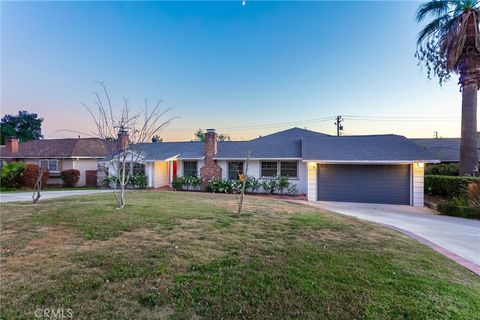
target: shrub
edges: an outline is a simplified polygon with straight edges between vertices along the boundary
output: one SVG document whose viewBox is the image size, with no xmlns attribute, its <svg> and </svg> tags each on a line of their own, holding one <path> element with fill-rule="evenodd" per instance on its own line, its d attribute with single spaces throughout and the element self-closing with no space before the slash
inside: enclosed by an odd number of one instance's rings
<svg viewBox="0 0 480 320">
<path fill-rule="evenodd" d="M 425 192 L 432 195 L 436 195 L 445 197 L 449 198 L 460 197 L 465 197 L 465 191 L 469 183 L 475 181 L 479 181 L 480 178 L 476 177 L 462 176 L 454 177 L 456 176 L 447 176 L 429 175 L 424 176 L 424 184 Z"/>
<path fill-rule="evenodd" d="M 290 186 L 290 182 L 286 176 L 278 176 L 277 179 L 277 188 L 279 192 L 280 190 L 280 194 L 283 194 L 284 190 L 288 190 L 288 189 Z"/>
<path fill-rule="evenodd" d="M 173 189 L 178 191 L 182 190 L 183 184 L 184 184 L 183 177 L 178 177 L 178 176 L 173 179 L 172 184 Z"/>
<path fill-rule="evenodd" d="M 469 183 L 467 186 L 466 194 L 468 199 L 469 204 L 473 207 L 480 207 L 480 180 L 476 180 Z"/>
<path fill-rule="evenodd" d="M 22 181 L 22 174 L 25 168 L 24 164 L 20 162 L 12 162 L 4 165 L 0 171 L 0 183 L 1 187 L 6 188 L 20 188 Z"/>
<path fill-rule="evenodd" d="M 455 205 L 454 203 L 441 203 L 437 205 L 437 210 L 442 213 L 446 215 L 466 218 L 475 219 L 480 219 L 480 207 L 472 207 Z"/>
<path fill-rule="evenodd" d="M 61 178 L 65 187 L 74 187 L 77 185 L 80 178 L 80 171 L 75 169 L 68 169 L 61 172 Z"/>
<path fill-rule="evenodd" d="M 425 171 L 425 175 L 434 175 L 453 176 L 459 176 L 459 165 L 457 164 L 431 164 L 426 167 Z"/>
<path fill-rule="evenodd" d="M 245 185 L 246 190 L 250 190 L 250 192 L 254 193 L 258 192 L 258 191 L 260 187 L 260 182 L 258 178 L 248 176 L 246 182 L 246 187 Z"/>
<path fill-rule="evenodd" d="M 264 192 L 268 192 L 268 193 L 272 194 L 277 190 L 278 186 L 278 183 L 276 175 L 275 177 L 267 178 L 262 181 L 261 185 Z"/>
<path fill-rule="evenodd" d="M 147 187 L 148 181 L 147 177 L 146 175 L 141 173 L 141 174 L 134 175 L 130 176 L 127 184 L 135 188 L 144 189 Z"/>
<path fill-rule="evenodd" d="M 193 176 L 187 177 L 188 182 L 193 188 L 197 190 L 200 186 L 202 181 L 200 177 L 201 176 L 195 175 L 197 176 Z"/>
<path fill-rule="evenodd" d="M 295 195 L 299 192 L 298 191 L 297 185 L 292 183 L 287 189 L 287 193 L 290 195 Z"/>
<path fill-rule="evenodd" d="M 28 188 L 34 188 L 35 186 L 36 180 L 39 174 L 40 170 L 39 171 L 39 166 L 34 164 L 26 164 L 24 171 L 23 169 L 22 182 L 23 186 L 27 187 Z M 49 172 L 47 171 L 43 174 L 42 179 L 42 185 L 43 187 L 47 185 L 47 183 L 49 176 Z"/>
</svg>

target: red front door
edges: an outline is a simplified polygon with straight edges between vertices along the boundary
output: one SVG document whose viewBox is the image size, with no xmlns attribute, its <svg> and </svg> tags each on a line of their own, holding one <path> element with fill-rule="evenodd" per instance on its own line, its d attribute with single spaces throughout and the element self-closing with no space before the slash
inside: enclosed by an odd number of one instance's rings
<svg viewBox="0 0 480 320">
<path fill-rule="evenodd" d="M 173 171 L 173 178 L 174 180 L 177 176 L 177 161 L 173 161 L 173 169 L 172 167 Z"/>
</svg>

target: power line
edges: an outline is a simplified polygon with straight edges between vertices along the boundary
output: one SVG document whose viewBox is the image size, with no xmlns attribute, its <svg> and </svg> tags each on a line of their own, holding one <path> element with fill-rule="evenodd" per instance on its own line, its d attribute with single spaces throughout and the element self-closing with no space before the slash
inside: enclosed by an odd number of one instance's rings
<svg viewBox="0 0 480 320">
<path fill-rule="evenodd" d="M 225 127 L 218 127 L 217 130 L 228 131 L 243 131 L 259 129 L 269 129 L 290 126 L 304 126 L 307 124 L 312 124 L 336 120 L 335 126 L 344 120 L 361 121 L 382 121 L 380 122 L 389 121 L 397 122 L 406 121 L 422 122 L 439 121 L 457 121 L 461 118 L 454 116 L 370 116 L 348 115 L 344 115 L 342 116 L 331 116 L 327 117 L 294 121 L 286 122 L 253 125 L 249 126 Z M 168 130 L 175 132 L 193 132 L 199 128 L 182 128 L 180 129 L 174 129 Z M 342 131 L 340 123 L 338 130 Z M 338 121 L 338 117 L 340 117 L 340 122 Z"/>
</svg>

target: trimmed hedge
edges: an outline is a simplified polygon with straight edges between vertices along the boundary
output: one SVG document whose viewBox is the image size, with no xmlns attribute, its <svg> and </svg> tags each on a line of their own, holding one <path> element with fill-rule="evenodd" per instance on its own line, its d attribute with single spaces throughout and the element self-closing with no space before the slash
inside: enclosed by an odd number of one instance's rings
<svg viewBox="0 0 480 320">
<path fill-rule="evenodd" d="M 467 218 L 474 219 L 480 219 L 480 209 L 479 207 L 475 207 L 459 206 L 453 204 L 447 203 L 441 203 L 437 205 L 437 210 L 443 214 L 451 216 Z"/>
<path fill-rule="evenodd" d="M 460 197 L 465 196 L 465 191 L 467 187 L 469 182 L 476 180 L 480 180 L 480 178 L 476 177 L 462 176 L 452 176 L 430 175 L 425 175 L 424 180 L 424 187 L 425 193 L 432 195 L 436 195 L 449 198 Z"/>
<path fill-rule="evenodd" d="M 30 188 L 34 188 L 37 177 L 39 174 L 39 169 L 38 165 L 32 164 L 27 164 L 23 172 L 22 179 L 22 183 L 25 187 Z M 49 178 L 49 171 L 47 171 L 43 174 L 42 179 L 42 187 L 45 187 Z"/>
<path fill-rule="evenodd" d="M 78 184 L 80 177 L 80 171 L 76 169 L 68 169 L 61 172 L 61 178 L 65 187 L 74 187 Z"/>
</svg>

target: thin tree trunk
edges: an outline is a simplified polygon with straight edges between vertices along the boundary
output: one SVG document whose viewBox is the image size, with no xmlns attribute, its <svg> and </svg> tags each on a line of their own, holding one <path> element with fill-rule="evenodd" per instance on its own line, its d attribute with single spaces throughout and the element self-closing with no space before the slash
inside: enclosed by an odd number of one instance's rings
<svg viewBox="0 0 480 320">
<path fill-rule="evenodd" d="M 460 155 L 460 175 L 472 175 L 478 168 L 478 157 L 477 134 L 477 88 L 476 84 L 468 84 L 463 87 L 462 94 L 462 109 L 461 132 Z"/>
<path fill-rule="evenodd" d="M 240 217 L 242 211 L 244 195 L 246 186 L 246 181 L 248 177 L 248 168 L 250 156 L 250 150 L 247 154 L 245 170 L 243 173 L 242 189 L 241 190 L 239 205 L 237 215 L 237 217 Z"/>
</svg>

